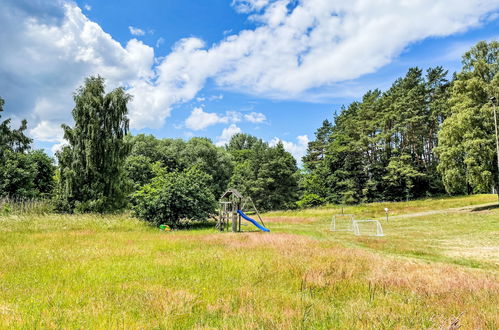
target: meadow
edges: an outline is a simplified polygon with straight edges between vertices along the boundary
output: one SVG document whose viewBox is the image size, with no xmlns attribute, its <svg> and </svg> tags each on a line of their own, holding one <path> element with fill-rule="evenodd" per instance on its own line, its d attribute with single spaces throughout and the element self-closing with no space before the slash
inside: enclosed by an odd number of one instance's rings
<svg viewBox="0 0 499 330">
<path fill-rule="evenodd" d="M 299 329 L 360 328 L 471 328 L 494 329 L 499 327 L 499 208 L 495 207 L 497 195 L 478 195 L 463 197 L 430 199 L 398 203 L 378 203 L 347 207 L 333 206 L 296 211 L 271 212 L 262 216 L 272 233 L 255 232 L 250 225 L 243 227 L 245 233 L 219 233 L 212 223 L 189 230 L 162 232 L 127 215 L 66 215 L 21 213 L 0 216 L 0 328 L 255 328 Z M 377 218 L 382 222 L 385 237 L 358 237 L 349 232 L 330 232 L 329 225 L 333 214 L 354 214 L 357 219 Z M 384 218 L 384 207 L 391 209 L 388 222 Z"/>
</svg>

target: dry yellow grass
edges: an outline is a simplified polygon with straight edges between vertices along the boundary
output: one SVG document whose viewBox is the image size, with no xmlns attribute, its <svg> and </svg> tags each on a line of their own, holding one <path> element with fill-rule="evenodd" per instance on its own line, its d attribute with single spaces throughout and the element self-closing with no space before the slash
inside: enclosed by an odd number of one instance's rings
<svg viewBox="0 0 499 330">
<path fill-rule="evenodd" d="M 383 224 L 387 236 L 382 238 L 356 237 L 347 232 L 335 233 L 328 231 L 329 215 L 298 221 L 299 216 L 288 216 L 276 222 L 268 221 L 272 233 L 249 232 L 237 234 L 217 232 L 211 229 L 163 233 L 126 216 L 72 216 L 0 217 L 0 328 L 128 328 L 260 329 L 333 328 L 355 329 L 388 328 L 435 328 L 494 329 L 499 327 L 499 267 L 486 257 L 452 255 L 465 246 L 476 249 L 489 246 L 498 247 L 497 229 L 499 210 L 493 209 L 485 212 L 445 212 L 417 218 L 406 217 Z"/>
</svg>

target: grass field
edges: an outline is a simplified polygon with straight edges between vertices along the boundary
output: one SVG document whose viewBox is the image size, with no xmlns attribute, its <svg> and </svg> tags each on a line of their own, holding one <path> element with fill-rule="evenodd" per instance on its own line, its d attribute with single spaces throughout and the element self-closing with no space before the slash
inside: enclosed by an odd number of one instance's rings
<svg viewBox="0 0 499 330">
<path fill-rule="evenodd" d="M 127 216 L 63 215 L 0 216 L 0 328 L 325 328 L 470 328 L 497 329 L 499 325 L 499 208 L 474 206 L 496 202 L 497 195 L 479 195 L 468 197 L 426 200 L 403 203 L 373 204 L 345 208 L 331 207 L 299 211 L 273 212 L 263 216 L 272 233 L 249 232 L 236 234 L 216 232 L 212 227 L 167 233 L 161 232 Z M 383 218 L 385 206 L 391 210 L 390 222 L 382 221 L 385 237 L 357 237 L 347 232 L 330 232 L 328 228 L 332 214 L 352 213 L 358 218 Z"/>
</svg>

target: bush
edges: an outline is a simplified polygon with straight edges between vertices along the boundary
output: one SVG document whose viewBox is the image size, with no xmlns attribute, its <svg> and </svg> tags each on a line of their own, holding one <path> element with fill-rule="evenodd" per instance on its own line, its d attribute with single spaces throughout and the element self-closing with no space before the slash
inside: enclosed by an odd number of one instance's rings
<svg viewBox="0 0 499 330">
<path fill-rule="evenodd" d="M 152 223 L 156 225 L 164 224 L 169 225 L 175 228 L 179 226 L 180 221 L 185 219 L 192 220 L 207 220 L 211 214 L 214 214 L 216 206 L 216 201 L 214 196 L 210 189 L 209 184 L 211 177 L 196 168 L 191 168 L 182 172 L 175 172 L 167 173 L 163 170 L 157 169 L 157 176 L 152 179 L 151 183 L 146 185 L 132 195 L 132 200 L 134 215 L 141 219 Z"/>
<path fill-rule="evenodd" d="M 305 194 L 302 198 L 302 199 L 297 202 L 298 207 L 301 208 L 305 208 L 316 207 L 325 204 L 326 200 L 322 198 L 316 194 L 311 193 L 309 194 Z"/>
</svg>

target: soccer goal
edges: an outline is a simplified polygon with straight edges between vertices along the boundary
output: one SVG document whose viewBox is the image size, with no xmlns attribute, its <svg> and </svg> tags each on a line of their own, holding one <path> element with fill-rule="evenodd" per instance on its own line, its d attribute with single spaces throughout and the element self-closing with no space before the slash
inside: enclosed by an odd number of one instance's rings
<svg viewBox="0 0 499 330">
<path fill-rule="evenodd" d="M 331 231 L 352 231 L 353 229 L 352 223 L 353 223 L 354 216 L 351 214 L 343 214 L 339 215 L 333 215 L 330 228 Z"/>
<path fill-rule="evenodd" d="M 378 220 L 353 220 L 352 222 L 353 230 L 354 234 L 358 236 L 384 236 L 383 230 L 381 224 Z"/>
</svg>

